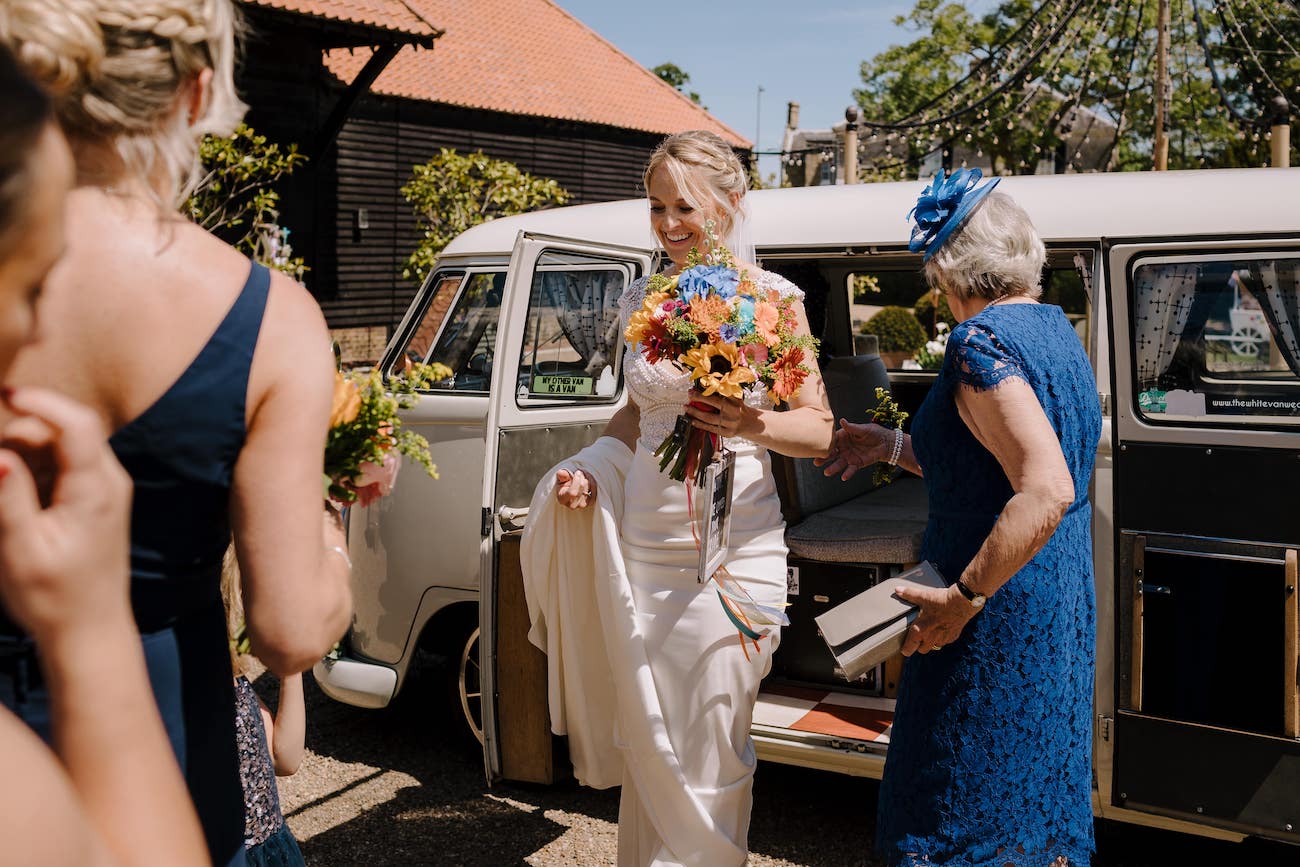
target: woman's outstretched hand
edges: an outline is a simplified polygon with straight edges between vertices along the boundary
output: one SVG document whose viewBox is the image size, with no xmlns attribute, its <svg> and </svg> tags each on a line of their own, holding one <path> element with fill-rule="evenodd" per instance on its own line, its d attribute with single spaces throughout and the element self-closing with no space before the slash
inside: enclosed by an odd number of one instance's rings
<svg viewBox="0 0 1300 867">
<path fill-rule="evenodd" d="M 597 493 L 597 486 L 595 480 L 581 470 L 572 471 L 565 469 L 557 470 L 556 477 L 555 494 L 558 502 L 565 507 L 575 510 L 584 509 L 594 503 Z"/>
<path fill-rule="evenodd" d="M 858 424 L 841 419 L 839 429 L 834 432 L 831 449 L 825 458 L 814 458 L 814 464 L 822 468 L 825 476 L 840 475 L 843 481 L 849 481 L 858 470 L 888 459 L 890 451 L 892 431 L 874 423 Z"/>
</svg>

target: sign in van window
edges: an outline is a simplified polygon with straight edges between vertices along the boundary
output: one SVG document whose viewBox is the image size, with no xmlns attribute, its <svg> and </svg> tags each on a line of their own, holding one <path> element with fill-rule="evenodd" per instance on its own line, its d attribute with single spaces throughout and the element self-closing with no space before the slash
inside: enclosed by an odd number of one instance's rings
<svg viewBox="0 0 1300 867">
<path fill-rule="evenodd" d="M 1268 258 L 1244 256 L 1240 258 L 1183 259 L 1141 264 L 1134 270 L 1131 319 L 1137 412 L 1148 420 L 1159 423 L 1211 422 L 1244 426 L 1300 425 L 1300 258 Z"/>
<path fill-rule="evenodd" d="M 629 266 L 573 253 L 546 252 L 540 257 L 531 288 L 526 329 L 522 347 L 516 396 L 519 405 L 534 405 L 564 400 L 583 402 L 613 400 L 618 391 L 622 351 L 619 302 L 630 278 Z"/>
</svg>

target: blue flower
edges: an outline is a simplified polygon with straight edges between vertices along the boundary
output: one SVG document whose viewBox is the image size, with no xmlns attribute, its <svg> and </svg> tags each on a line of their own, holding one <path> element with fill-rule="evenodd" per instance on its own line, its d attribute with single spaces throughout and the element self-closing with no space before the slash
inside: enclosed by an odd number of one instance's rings
<svg viewBox="0 0 1300 867">
<path fill-rule="evenodd" d="M 946 178 L 941 169 L 923 191 L 907 219 L 916 219 L 909 242 L 910 252 L 925 252 L 926 261 L 959 226 L 974 208 L 1001 179 L 995 177 L 982 187 L 976 187 L 983 174 L 978 168 L 956 170 Z"/>
<path fill-rule="evenodd" d="M 698 265 L 682 271 L 678 279 L 678 294 L 680 299 L 688 304 L 697 297 L 715 294 L 726 300 L 735 295 L 739 284 L 739 273 L 733 269 L 720 265 Z"/>
<path fill-rule="evenodd" d="M 754 330 L 754 301 L 752 297 L 746 296 L 741 296 L 738 302 L 736 309 L 739 329 L 742 337 L 752 334 Z"/>
<path fill-rule="evenodd" d="M 736 343 L 740 336 L 740 329 L 735 325 L 728 323 L 723 323 L 720 327 L 719 331 L 722 342 L 730 344 Z"/>
</svg>

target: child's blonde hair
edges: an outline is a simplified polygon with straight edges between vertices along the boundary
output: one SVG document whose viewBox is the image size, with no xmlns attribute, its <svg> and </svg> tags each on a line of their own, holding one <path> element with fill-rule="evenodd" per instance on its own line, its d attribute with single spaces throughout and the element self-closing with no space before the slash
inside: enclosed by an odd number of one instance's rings
<svg viewBox="0 0 1300 867">
<path fill-rule="evenodd" d="M 242 675 L 245 669 L 243 660 L 237 648 L 235 639 L 245 625 L 245 618 L 242 600 L 241 577 L 234 546 L 232 543 L 227 549 L 223 559 L 220 584 L 222 598 L 225 608 L 227 624 L 227 634 L 233 671 L 235 675 Z"/>
</svg>

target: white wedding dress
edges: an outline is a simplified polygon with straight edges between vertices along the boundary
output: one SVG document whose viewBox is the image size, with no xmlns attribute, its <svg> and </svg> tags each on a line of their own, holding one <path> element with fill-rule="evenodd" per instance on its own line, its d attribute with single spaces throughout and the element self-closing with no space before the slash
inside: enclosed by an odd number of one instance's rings
<svg viewBox="0 0 1300 867">
<path fill-rule="evenodd" d="M 755 757 L 749 731 L 760 681 L 769 669 L 780 634 L 776 631 L 746 652 L 711 583 L 698 583 L 698 551 L 691 529 L 685 485 L 662 474 L 652 452 L 671 431 L 689 396 L 689 377 L 667 361 L 652 365 L 629 347 L 623 368 L 629 393 L 640 409 L 640 435 L 634 455 L 608 437 L 561 465 L 592 471 L 599 487 L 594 518 L 555 506 L 552 474 L 536 490 L 522 552 L 535 643 L 548 653 L 553 729 L 569 734 L 577 778 L 588 785 L 613 785 L 620 770 L 622 789 L 619 818 L 619 867 L 737 867 L 745 863 Z M 766 449 L 734 437 L 725 442 L 736 454 L 728 573 L 759 603 L 776 606 L 786 598 L 784 527 Z M 802 299 L 802 291 L 780 276 L 760 271 L 754 279 L 758 287 Z M 644 301 L 645 279 L 630 285 L 620 305 L 623 326 Z M 583 545 L 594 550 L 594 566 L 583 572 L 574 564 Z M 745 400 L 763 408 L 771 405 L 760 384 Z M 590 579 L 592 601 L 580 598 Z M 601 657 L 598 672 L 591 654 Z"/>
</svg>

